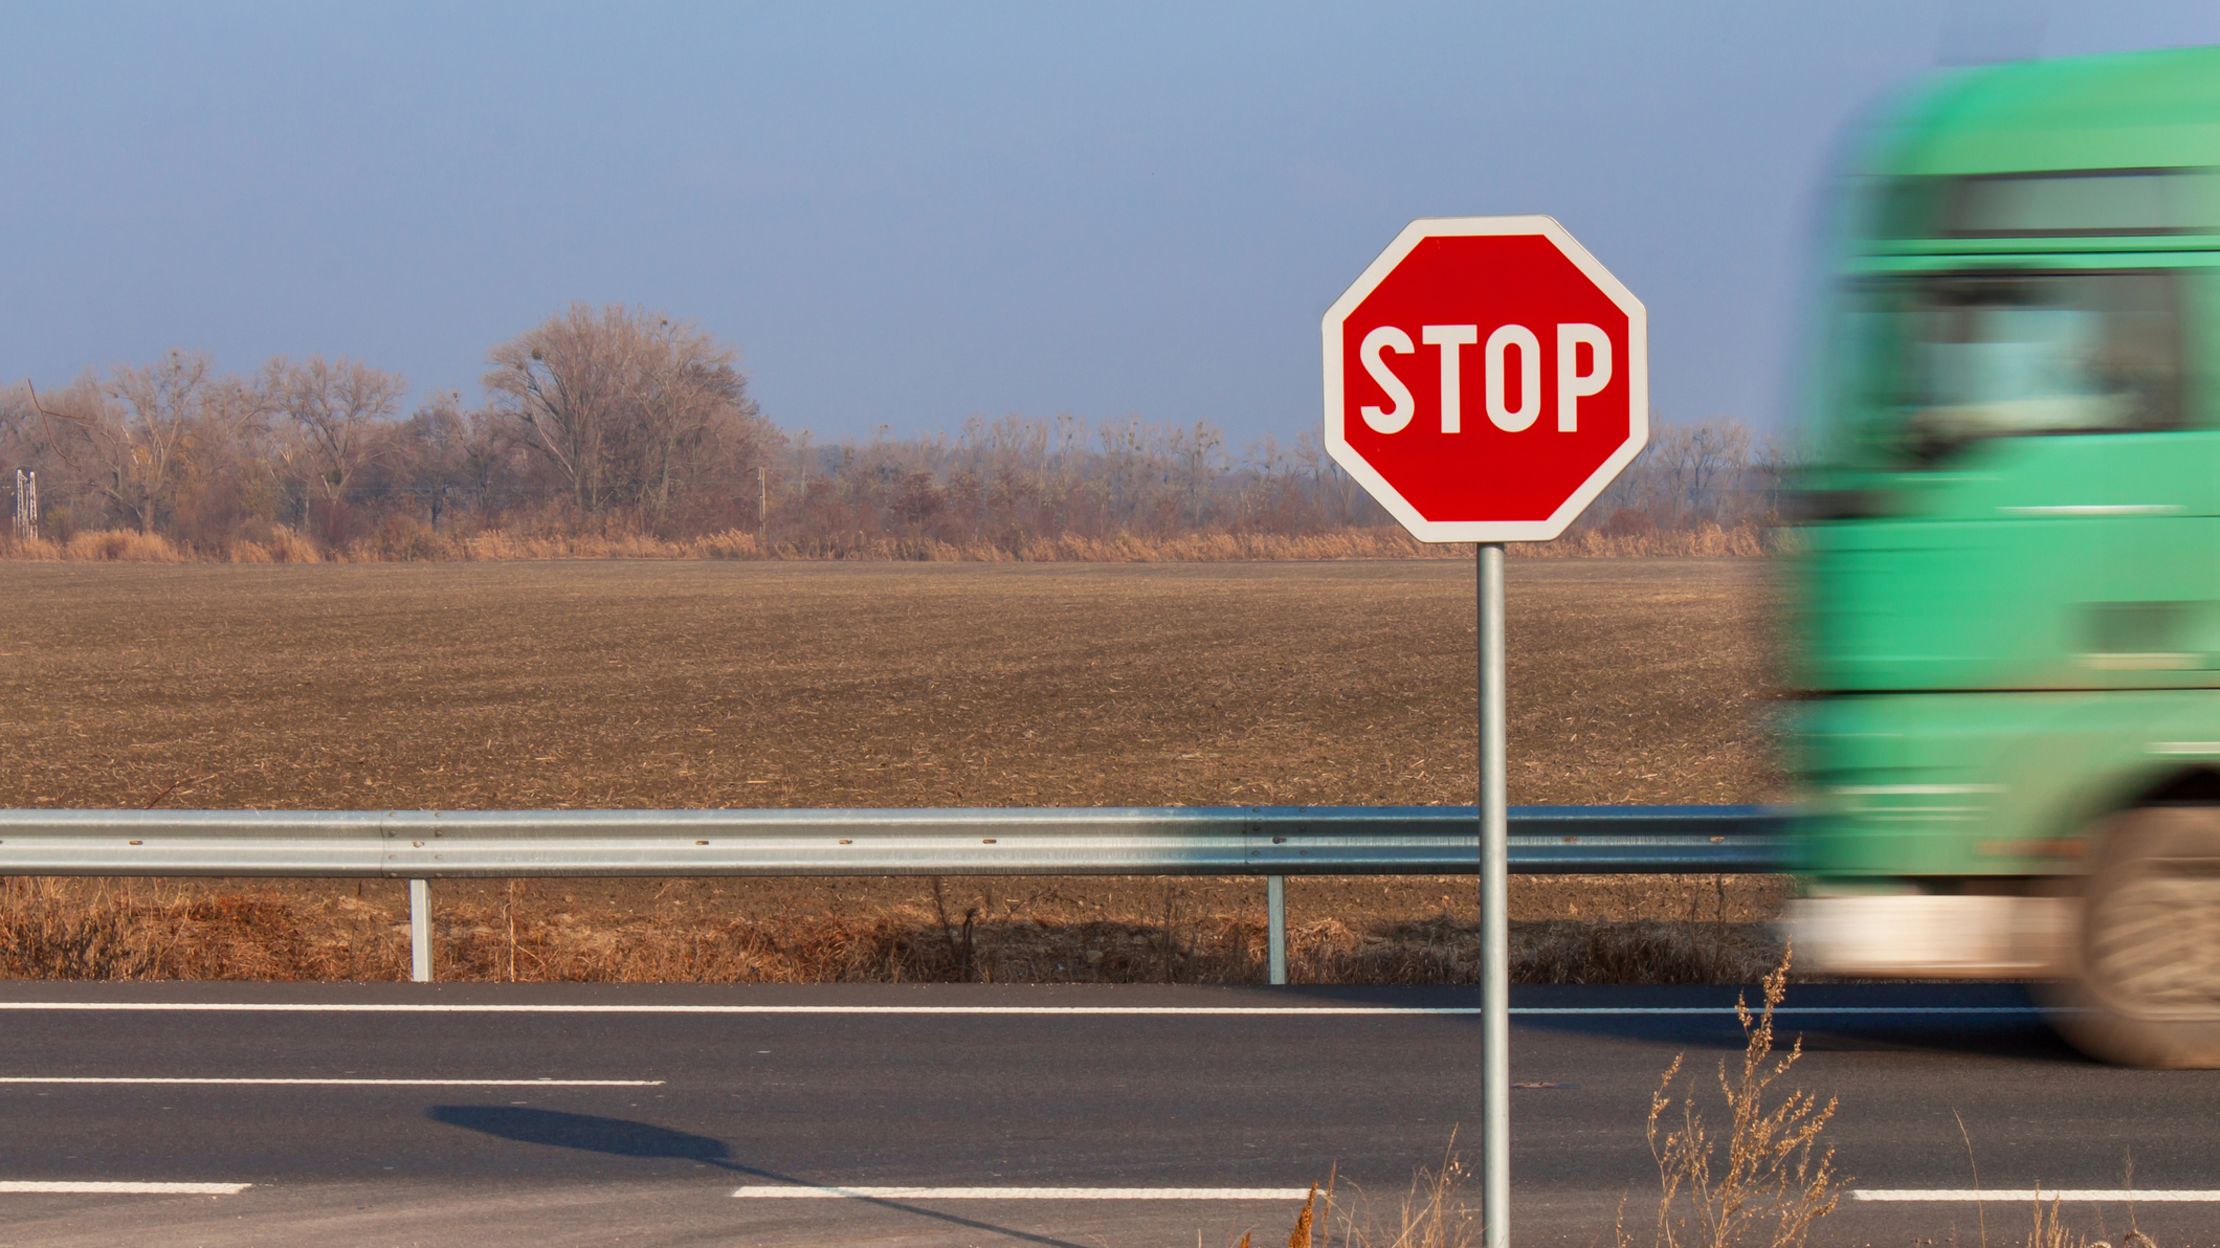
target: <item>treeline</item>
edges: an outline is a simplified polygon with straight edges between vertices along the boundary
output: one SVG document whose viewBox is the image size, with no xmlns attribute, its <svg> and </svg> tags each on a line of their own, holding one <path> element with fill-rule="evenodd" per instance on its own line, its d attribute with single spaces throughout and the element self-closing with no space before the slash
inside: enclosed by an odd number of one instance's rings
<svg viewBox="0 0 2220 1248">
<path fill-rule="evenodd" d="M 122 557 L 406 559 L 660 553 L 761 557 L 1060 558 L 1208 557 L 1403 553 L 1413 547 L 1308 432 L 1233 449 L 1209 422 L 1085 421 L 1070 416 L 973 418 L 955 435 L 829 443 L 779 429 L 758 410 L 732 350 L 683 322 L 632 309 L 575 307 L 492 349 L 477 402 L 447 392 L 405 412 L 406 378 L 360 360 L 274 359 L 252 375 L 221 374 L 206 356 L 184 351 L 49 388 L 23 381 L 0 394 L 0 463 L 37 473 L 38 538 L 14 541 L 14 553 Z M 1736 423 L 1713 422 L 1657 429 L 1650 449 L 1586 515 L 1573 549 L 1753 551 L 1777 510 L 1785 460 Z"/>
</svg>

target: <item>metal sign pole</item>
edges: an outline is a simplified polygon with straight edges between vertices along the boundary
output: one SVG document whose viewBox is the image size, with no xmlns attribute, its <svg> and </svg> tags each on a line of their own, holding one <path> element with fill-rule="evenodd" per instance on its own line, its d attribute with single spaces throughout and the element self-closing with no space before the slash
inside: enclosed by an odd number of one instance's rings
<svg viewBox="0 0 2220 1248">
<path fill-rule="evenodd" d="M 1503 545 L 1483 542 L 1476 549 L 1477 577 L 1480 914 L 1482 937 L 1482 1211 L 1484 1248 L 1507 1248 L 1509 1185 L 1509 1030 L 1508 975 L 1506 745 Z"/>
</svg>

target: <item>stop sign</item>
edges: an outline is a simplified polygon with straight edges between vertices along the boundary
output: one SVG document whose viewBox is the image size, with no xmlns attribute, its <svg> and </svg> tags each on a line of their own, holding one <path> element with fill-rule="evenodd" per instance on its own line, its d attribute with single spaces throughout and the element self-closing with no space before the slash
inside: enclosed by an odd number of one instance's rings
<svg viewBox="0 0 2220 1248">
<path fill-rule="evenodd" d="M 1324 443 L 1331 456 L 1421 541 L 1493 542 L 1554 539 L 1641 450 L 1647 438 L 1646 317 L 1641 303 L 1551 217 L 1428 218 L 1411 223 L 1330 308 L 1324 318 Z"/>
</svg>

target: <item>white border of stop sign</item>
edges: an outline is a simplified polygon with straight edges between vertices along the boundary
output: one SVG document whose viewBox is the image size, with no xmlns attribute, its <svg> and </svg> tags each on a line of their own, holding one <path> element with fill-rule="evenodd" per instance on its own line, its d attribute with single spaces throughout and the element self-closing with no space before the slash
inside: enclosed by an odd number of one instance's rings
<svg viewBox="0 0 2220 1248">
<path fill-rule="evenodd" d="M 1524 216 L 1429 218 L 1412 221 L 1327 310 L 1322 321 L 1324 400 L 1324 444 L 1330 456 L 1418 539 L 1427 542 L 1470 542 L 1543 541 L 1556 539 L 1646 445 L 1648 429 L 1646 311 L 1643 304 L 1552 217 Z M 1613 363 L 1623 370 L 1631 409 L 1628 415 L 1629 437 L 1544 521 L 1437 521 L 1426 518 L 1344 438 L 1345 400 L 1342 362 L 1345 318 L 1425 239 L 1462 236 L 1539 236 L 1545 238 L 1627 316 L 1628 358 Z M 1544 419 L 1523 430 L 1520 436 L 1547 437 L 1554 424 Z M 1485 490 L 1486 473 L 1475 473 L 1474 490 Z"/>
</svg>

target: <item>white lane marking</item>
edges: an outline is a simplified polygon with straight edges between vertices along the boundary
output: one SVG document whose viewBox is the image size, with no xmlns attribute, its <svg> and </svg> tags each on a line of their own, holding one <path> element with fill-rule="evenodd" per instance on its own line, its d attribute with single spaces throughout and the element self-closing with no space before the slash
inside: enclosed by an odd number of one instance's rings
<svg viewBox="0 0 2220 1248">
<path fill-rule="evenodd" d="M 0 1076 L 0 1085 L 201 1085 L 373 1087 L 377 1086 L 422 1087 L 641 1087 L 664 1086 L 665 1080 L 520 1078 L 516 1079 L 420 1078 L 272 1077 L 133 1077 L 111 1076 Z"/>
<path fill-rule="evenodd" d="M 2067 1203 L 2104 1202 L 2131 1203 L 2220 1203 L 2220 1189 L 1852 1189 L 1854 1200 L 1883 1202 L 2042 1203 L 2060 1202 Z"/>
<path fill-rule="evenodd" d="M 249 1183 L 83 1181 L 0 1181 L 0 1194 L 113 1194 L 138 1195 L 235 1195 L 251 1187 Z"/>
<path fill-rule="evenodd" d="M 734 1198 L 783 1199 L 974 1200 L 1143 1201 L 1246 1201 L 1299 1202 L 1309 1197 L 1310 1188 L 1178 1188 L 874 1186 L 845 1187 L 792 1185 L 747 1185 L 733 1191 Z"/>
<path fill-rule="evenodd" d="M 1256 1016 L 1469 1016 L 1482 1014 L 1480 1006 L 1102 1006 L 582 1004 L 484 1003 L 440 1003 L 44 1002 L 0 1001 L 0 1011 L 267 1013 L 773 1015 Z M 1820 1017 L 1956 1016 L 2037 1016 L 2044 1011 L 2033 1005 L 1852 1006 L 1782 1005 L 1775 1014 Z M 1734 1016 L 1733 1005 L 1646 1007 L 1512 1007 L 1511 1014 L 1525 1017 Z"/>
</svg>

